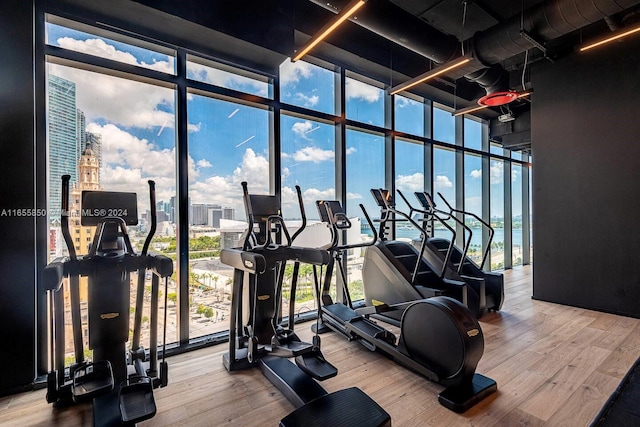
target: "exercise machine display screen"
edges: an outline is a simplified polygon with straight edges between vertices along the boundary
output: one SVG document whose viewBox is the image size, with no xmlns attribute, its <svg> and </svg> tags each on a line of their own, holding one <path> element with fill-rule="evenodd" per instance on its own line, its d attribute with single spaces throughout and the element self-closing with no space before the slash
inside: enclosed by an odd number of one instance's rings
<svg viewBox="0 0 640 427">
<path fill-rule="evenodd" d="M 83 191 L 82 196 L 81 213 L 80 211 L 81 223 L 84 226 L 97 226 L 104 218 L 113 217 L 117 217 L 122 219 L 126 225 L 138 225 L 137 198 L 136 193 L 101 191 Z"/>
</svg>

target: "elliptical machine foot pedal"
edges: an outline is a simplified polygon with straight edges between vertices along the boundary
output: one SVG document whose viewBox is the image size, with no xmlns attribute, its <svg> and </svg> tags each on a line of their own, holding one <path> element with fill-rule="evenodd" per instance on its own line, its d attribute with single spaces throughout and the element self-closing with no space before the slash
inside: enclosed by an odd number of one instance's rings
<svg viewBox="0 0 640 427">
<path fill-rule="evenodd" d="M 122 385 L 119 392 L 119 404 L 121 415 L 122 423 L 136 423 L 154 417 L 157 410 L 153 393 L 153 386 L 149 377 L 136 377 L 130 379 L 127 383 Z"/>
<path fill-rule="evenodd" d="M 295 410 L 280 421 L 280 427 L 292 427 L 296 426 L 315 427 L 335 426 L 342 425 L 352 427 L 384 427 L 391 426 L 391 420 L 389 414 L 372 399 L 356 387 L 337 391 L 317 398 Z"/>
<path fill-rule="evenodd" d="M 464 382 L 457 386 L 453 386 L 449 387 L 439 394 L 438 400 L 442 405 L 455 412 L 459 413 L 463 413 L 482 400 L 497 390 L 497 385 L 494 380 L 475 372 L 471 382 Z"/>
<path fill-rule="evenodd" d="M 107 360 L 102 361 L 88 362 L 73 366 L 70 370 L 70 375 L 72 379 L 71 392 L 74 402 L 84 402 L 89 401 L 100 395 L 110 392 L 114 387 L 113 373 L 111 363 Z"/>
<path fill-rule="evenodd" d="M 325 359 L 320 351 L 316 349 L 311 352 L 300 355 L 295 358 L 296 365 L 307 374 L 316 379 L 322 381 L 337 375 L 338 371 L 336 368 Z"/>
</svg>

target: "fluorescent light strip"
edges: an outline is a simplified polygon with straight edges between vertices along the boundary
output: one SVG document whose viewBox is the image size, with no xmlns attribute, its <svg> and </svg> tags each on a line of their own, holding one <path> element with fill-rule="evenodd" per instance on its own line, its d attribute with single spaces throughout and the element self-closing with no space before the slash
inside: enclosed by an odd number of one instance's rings
<svg viewBox="0 0 640 427">
<path fill-rule="evenodd" d="M 473 106 L 458 110 L 453 113 L 454 116 L 458 116 L 460 115 L 467 114 L 481 110 L 489 107 L 490 106 L 483 105 L 479 105 L 477 106 Z M 518 94 L 517 99 L 530 95 L 533 91 L 534 90 L 528 90 Z"/>
<path fill-rule="evenodd" d="M 406 90 L 414 86 L 441 75 L 451 70 L 468 63 L 471 59 L 470 57 L 462 57 L 462 58 L 450 64 L 446 63 L 439 67 L 435 69 L 429 71 L 406 82 L 402 84 L 396 86 L 390 89 L 389 92 L 390 95 L 394 95 L 398 93 Z"/>
<path fill-rule="evenodd" d="M 292 59 L 292 63 L 300 59 L 304 56 L 346 20 L 361 7 L 362 7 L 367 0 L 356 0 L 351 3 L 332 21 L 322 29 L 313 37 L 310 40 Z"/>
<path fill-rule="evenodd" d="M 473 106 L 462 109 L 457 111 L 452 115 L 457 116 L 465 114 L 466 114 L 488 108 L 488 106 L 484 105 L 476 105 L 478 106 Z"/>
<path fill-rule="evenodd" d="M 602 45 L 610 42 L 638 32 L 640 32 L 640 26 L 630 29 L 618 34 L 597 42 L 592 43 L 588 45 L 581 47 L 580 50 L 582 52 Z"/>
</svg>

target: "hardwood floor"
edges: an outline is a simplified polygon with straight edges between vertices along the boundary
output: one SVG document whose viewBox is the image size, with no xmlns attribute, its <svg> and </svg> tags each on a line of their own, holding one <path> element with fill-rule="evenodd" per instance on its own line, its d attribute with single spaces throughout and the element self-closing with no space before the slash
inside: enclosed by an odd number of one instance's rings
<svg viewBox="0 0 640 427">
<path fill-rule="evenodd" d="M 334 334 L 323 335 L 323 350 L 328 360 L 339 368 L 338 376 L 323 382 L 328 392 L 357 385 L 390 413 L 394 426 L 587 426 L 640 354 L 640 320 L 532 300 L 532 267 L 521 267 L 505 272 L 506 298 L 502 312 L 486 315 L 480 322 L 485 336 L 485 353 L 476 371 L 497 380 L 498 392 L 462 415 L 451 412 L 437 403 L 437 395 L 443 388 L 401 367 L 379 354 L 370 352 L 355 342 L 349 342 Z M 229 373 L 222 366 L 222 354 L 227 350 L 225 345 L 184 354 L 170 358 L 170 382 L 168 387 L 156 391 L 158 414 L 140 426 L 275 426 L 293 407 L 258 370 Z M 0 399 L 0 426 L 91 426 L 91 413 L 88 405 L 55 411 L 45 400 L 45 389 Z M 300 325 L 297 330 L 304 337 L 310 337 L 309 325 Z"/>
</svg>

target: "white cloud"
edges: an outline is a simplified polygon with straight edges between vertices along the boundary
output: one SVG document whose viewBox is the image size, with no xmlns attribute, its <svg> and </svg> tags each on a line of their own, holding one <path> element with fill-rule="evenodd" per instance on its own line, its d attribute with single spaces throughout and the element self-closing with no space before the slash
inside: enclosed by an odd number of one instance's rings
<svg viewBox="0 0 640 427">
<path fill-rule="evenodd" d="M 347 192 L 347 198 L 348 200 L 352 200 L 363 199 L 363 196 L 360 194 L 359 193 Z"/>
<path fill-rule="evenodd" d="M 333 160 L 335 156 L 334 151 L 330 150 L 324 150 L 320 148 L 308 146 L 303 148 L 299 150 L 294 153 L 293 157 L 295 161 L 303 162 L 308 161 L 315 163 L 319 163 L 324 161 Z"/>
<path fill-rule="evenodd" d="M 305 135 L 313 128 L 313 124 L 309 121 L 305 121 L 303 122 L 297 122 L 292 125 L 291 130 L 298 136 L 305 139 L 309 138 Z"/>
<path fill-rule="evenodd" d="M 397 187 L 402 191 L 411 191 L 409 192 L 421 191 L 424 187 L 424 175 L 421 173 L 416 173 L 411 175 L 399 175 L 396 180 Z"/>
<path fill-rule="evenodd" d="M 303 61 L 292 62 L 288 59 L 280 65 L 280 80 L 283 85 L 287 85 L 291 84 L 296 83 L 302 78 L 307 78 L 311 77 L 313 73 L 313 69 L 311 65 Z"/>
<path fill-rule="evenodd" d="M 248 86 L 250 93 L 265 97 L 268 95 L 268 84 L 246 77 L 214 68 L 206 66 L 193 62 L 188 62 L 188 74 L 194 78 L 203 82 L 218 86 L 242 90 L 243 86 Z"/>
<path fill-rule="evenodd" d="M 419 104 L 417 101 L 412 100 L 412 99 L 401 96 L 396 96 L 396 107 L 399 108 L 403 108 L 413 106 Z"/>
<path fill-rule="evenodd" d="M 317 95 L 306 95 L 300 92 L 297 92 L 294 96 L 294 98 L 298 100 L 302 106 L 307 107 L 312 107 L 318 104 L 319 100 L 319 96 Z"/>
<path fill-rule="evenodd" d="M 175 115 L 170 111 L 174 109 L 175 92 L 170 89 L 139 82 L 49 63 L 49 73 L 76 83 L 76 92 L 77 106 L 86 113 L 87 121 L 101 119 L 125 127 L 152 128 L 175 127 Z M 118 50 L 101 39 L 89 39 L 82 41 L 65 37 L 57 40 L 61 47 L 134 65 L 142 66 L 164 72 L 173 72 L 173 61 L 157 61 L 151 64 L 138 61 L 132 54 Z M 200 125 L 189 124 L 189 132 L 198 132 Z"/>
<path fill-rule="evenodd" d="M 101 39 L 95 39 L 77 40 L 70 37 L 62 37 L 57 40 L 59 46 L 63 48 L 117 61 L 133 65 L 141 66 L 165 73 L 174 73 L 174 67 L 173 58 L 169 57 L 167 61 L 156 61 L 152 64 L 148 64 L 144 62 L 140 62 L 130 53 L 117 50 L 114 46 L 107 43 Z"/>
<path fill-rule="evenodd" d="M 214 203 L 235 209 L 235 218 L 241 221 L 244 216 L 244 206 L 242 198 L 241 181 L 249 182 L 249 193 L 254 194 L 269 194 L 269 180 L 264 178 L 269 176 L 269 166 L 267 158 L 254 152 L 251 148 L 246 148 L 241 163 L 236 167 L 231 175 L 210 177 L 204 180 L 191 182 L 189 186 L 189 196 L 192 203 Z"/>
<path fill-rule="evenodd" d="M 437 189 L 449 188 L 453 187 L 453 183 L 451 182 L 447 176 L 439 175 L 437 175 L 434 184 L 434 188 Z"/>
<path fill-rule="evenodd" d="M 358 150 L 354 147 L 350 147 L 346 149 L 346 155 L 349 155 L 354 153 Z"/>
<path fill-rule="evenodd" d="M 482 176 L 482 170 L 480 169 L 476 169 L 471 171 L 470 176 L 475 179 L 481 178 Z"/>
<path fill-rule="evenodd" d="M 87 132 L 96 133 L 102 135 L 102 158 L 103 164 L 139 169 L 143 177 L 175 177 L 175 149 L 160 149 L 145 139 L 141 139 L 121 129 L 113 124 L 100 125 L 92 122 L 87 124 Z"/>
<path fill-rule="evenodd" d="M 359 99 L 371 103 L 377 102 L 380 98 L 381 90 L 373 86 L 364 83 L 354 79 L 347 79 L 345 88 L 347 99 Z"/>
<path fill-rule="evenodd" d="M 207 168 L 212 167 L 212 165 L 208 160 L 204 159 L 200 159 L 197 163 L 197 166 L 201 168 Z"/>
<path fill-rule="evenodd" d="M 335 188 L 329 188 L 324 190 L 320 190 L 315 188 L 311 188 L 303 191 L 303 198 L 305 201 L 314 202 L 317 200 L 335 200 Z"/>
</svg>

